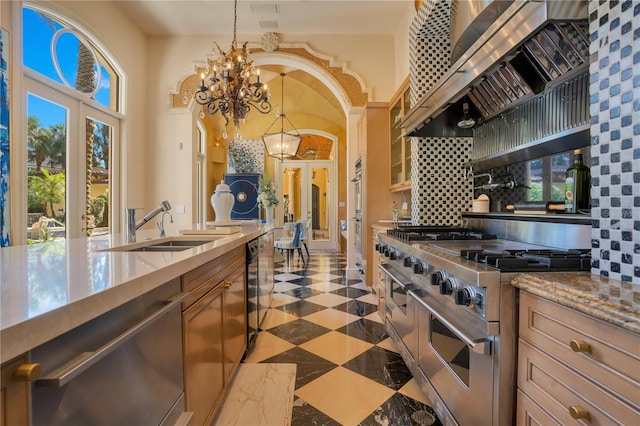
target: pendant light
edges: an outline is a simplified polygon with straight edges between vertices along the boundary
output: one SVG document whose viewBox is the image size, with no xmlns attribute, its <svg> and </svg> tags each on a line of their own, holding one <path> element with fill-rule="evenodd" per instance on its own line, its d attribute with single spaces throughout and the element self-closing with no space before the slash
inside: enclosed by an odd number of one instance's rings
<svg viewBox="0 0 640 426">
<path fill-rule="evenodd" d="M 295 157 L 300 145 L 301 137 L 299 133 L 295 127 L 287 117 L 284 111 L 284 80 L 285 74 L 281 72 L 282 83 L 281 98 L 282 110 L 266 131 L 262 138 L 267 152 L 269 156 L 283 160 Z M 278 121 L 280 119 L 280 131 L 270 133 L 271 130 Z M 285 120 L 288 124 L 289 131 L 285 131 Z"/>
</svg>

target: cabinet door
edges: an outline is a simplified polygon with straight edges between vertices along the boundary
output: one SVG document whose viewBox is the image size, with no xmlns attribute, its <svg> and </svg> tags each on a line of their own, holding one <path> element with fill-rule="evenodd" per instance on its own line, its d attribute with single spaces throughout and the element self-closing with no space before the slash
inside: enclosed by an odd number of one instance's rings
<svg viewBox="0 0 640 426">
<path fill-rule="evenodd" d="M 219 285 L 183 313 L 183 336 L 185 375 L 184 374 L 186 409 L 194 413 L 191 424 L 195 426 L 210 424 L 214 414 L 214 410 L 219 403 L 224 393 L 225 387 L 223 352 L 223 287 Z"/>
<path fill-rule="evenodd" d="M 411 138 L 402 136 L 402 131 L 399 126 L 403 120 L 410 108 L 410 96 L 409 79 L 406 79 L 390 103 L 389 118 L 390 116 L 390 184 L 391 190 L 398 191 L 410 189 L 411 181 Z"/>
<path fill-rule="evenodd" d="M 223 301 L 224 339 L 225 383 L 229 382 L 237 366 L 241 360 L 246 350 L 247 334 L 246 297 L 245 270 L 244 266 L 238 267 L 223 283 L 224 290 Z"/>
<path fill-rule="evenodd" d="M 25 381 L 19 380 L 15 377 L 14 373 L 19 366 L 27 362 L 27 356 L 22 356 L 3 365 L 0 371 L 0 426 L 27 426 L 30 424 L 29 417 L 29 383 Z"/>
</svg>

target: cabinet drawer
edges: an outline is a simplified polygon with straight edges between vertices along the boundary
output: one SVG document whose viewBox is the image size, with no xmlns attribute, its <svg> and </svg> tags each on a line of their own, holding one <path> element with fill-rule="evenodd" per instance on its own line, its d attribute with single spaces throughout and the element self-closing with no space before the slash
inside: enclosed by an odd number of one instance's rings
<svg viewBox="0 0 640 426">
<path fill-rule="evenodd" d="M 183 303 L 183 310 L 187 308 L 196 301 L 217 285 L 240 265 L 246 263 L 245 254 L 245 248 L 244 245 L 232 250 L 227 254 L 204 264 L 193 270 L 186 273 L 182 276 L 182 290 L 191 294 Z"/>
<path fill-rule="evenodd" d="M 640 407 L 640 337 L 622 329 L 523 291 L 520 300 L 520 336 L 573 368 L 582 374 L 598 382 L 636 407 Z M 583 345 L 585 351 L 577 352 L 571 348 L 579 342 Z"/>
<path fill-rule="evenodd" d="M 570 414 L 571 407 L 583 409 L 589 418 L 583 421 L 590 425 L 636 424 L 640 416 L 640 411 L 613 396 L 601 388 L 599 384 L 593 383 L 582 375 L 561 364 L 542 351 L 536 349 L 524 340 L 520 338 L 519 345 L 518 382 L 519 388 L 562 424 L 573 424 L 578 422 Z"/>
<path fill-rule="evenodd" d="M 518 389 L 517 396 L 517 426 L 539 426 L 560 425 L 560 423 L 541 408 L 521 391 Z"/>
</svg>

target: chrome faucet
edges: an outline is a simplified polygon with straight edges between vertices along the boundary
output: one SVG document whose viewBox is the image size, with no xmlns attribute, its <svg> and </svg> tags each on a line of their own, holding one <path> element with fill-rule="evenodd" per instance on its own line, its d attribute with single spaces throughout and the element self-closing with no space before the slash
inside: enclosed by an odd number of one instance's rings
<svg viewBox="0 0 640 426">
<path fill-rule="evenodd" d="M 170 212 L 166 211 L 162 213 L 161 220 L 156 222 L 159 232 L 159 237 L 165 237 L 164 221 L 165 215 L 169 215 L 170 219 L 170 223 L 173 223 L 173 218 Z"/>
<path fill-rule="evenodd" d="M 127 208 L 127 222 L 128 238 L 128 242 L 132 243 L 136 241 L 136 231 L 142 226 L 152 219 L 157 215 L 162 212 L 166 212 L 170 210 L 171 206 L 167 200 L 161 202 L 159 206 L 152 211 L 146 215 L 138 222 L 136 222 L 135 215 L 135 211 L 139 209 L 135 208 Z"/>
</svg>

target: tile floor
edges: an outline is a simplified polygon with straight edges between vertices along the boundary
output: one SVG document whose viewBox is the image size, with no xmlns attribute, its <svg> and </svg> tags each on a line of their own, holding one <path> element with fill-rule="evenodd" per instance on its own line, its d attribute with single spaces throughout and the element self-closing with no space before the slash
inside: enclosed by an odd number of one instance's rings
<svg viewBox="0 0 640 426">
<path fill-rule="evenodd" d="M 297 369 L 292 418 L 292 426 L 315 425 L 440 425 L 435 415 L 385 330 L 377 311 L 377 299 L 362 281 L 346 279 L 344 271 L 346 260 L 341 254 L 313 253 L 305 268 L 301 262 L 290 265 L 276 266 L 275 277 L 276 281 L 272 304 L 265 318 L 255 346 L 246 358 L 246 363 L 296 363 Z"/>
</svg>

